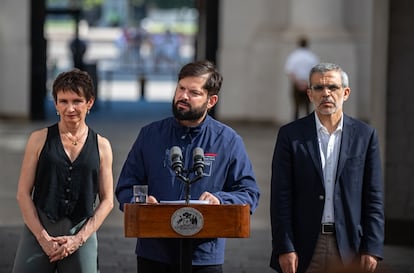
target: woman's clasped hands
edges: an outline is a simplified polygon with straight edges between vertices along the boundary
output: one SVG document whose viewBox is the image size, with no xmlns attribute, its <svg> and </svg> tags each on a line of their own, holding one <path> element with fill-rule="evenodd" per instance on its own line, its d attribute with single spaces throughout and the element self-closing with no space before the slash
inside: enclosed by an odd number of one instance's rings
<svg viewBox="0 0 414 273">
<path fill-rule="evenodd" d="M 74 253 L 76 251 L 82 246 L 83 242 L 82 238 L 78 236 L 74 235 L 54 237 L 50 236 L 44 229 L 38 239 L 38 240 L 43 250 L 49 258 L 49 262 L 55 262 L 63 259 Z"/>
</svg>

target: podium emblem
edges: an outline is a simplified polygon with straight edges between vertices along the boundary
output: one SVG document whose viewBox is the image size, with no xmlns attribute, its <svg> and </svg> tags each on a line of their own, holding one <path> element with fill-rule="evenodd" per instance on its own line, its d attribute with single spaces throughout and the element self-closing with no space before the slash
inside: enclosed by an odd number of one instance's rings
<svg viewBox="0 0 414 273">
<path fill-rule="evenodd" d="M 190 207 L 182 207 L 174 212 L 171 217 L 171 226 L 174 231 L 179 234 L 183 236 L 191 236 L 198 233 L 202 229 L 204 224 L 204 220 L 203 216 L 200 211 L 194 208 Z"/>
</svg>

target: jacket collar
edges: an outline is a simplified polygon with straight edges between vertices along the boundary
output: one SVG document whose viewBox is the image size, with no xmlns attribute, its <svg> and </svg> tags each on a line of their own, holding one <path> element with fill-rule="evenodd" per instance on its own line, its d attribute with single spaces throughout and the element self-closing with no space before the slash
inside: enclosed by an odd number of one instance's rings
<svg viewBox="0 0 414 273">
<path fill-rule="evenodd" d="M 202 130 L 203 132 L 205 127 L 206 128 L 211 122 L 212 118 L 208 115 L 207 114 L 203 122 L 198 125 L 199 126 L 191 127 L 183 126 L 183 125 L 179 123 L 177 119 L 173 118 L 174 120 L 173 125 L 176 130 L 181 137 L 182 138 L 186 136 L 190 136 L 192 138 L 196 137 Z"/>
</svg>

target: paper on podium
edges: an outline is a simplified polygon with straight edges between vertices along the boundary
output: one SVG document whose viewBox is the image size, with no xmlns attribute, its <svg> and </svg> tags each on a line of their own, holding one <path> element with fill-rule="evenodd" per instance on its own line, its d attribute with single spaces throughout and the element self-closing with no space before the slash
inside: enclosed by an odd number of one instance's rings
<svg viewBox="0 0 414 273">
<path fill-rule="evenodd" d="M 168 201 L 164 200 L 162 200 L 161 199 L 160 204 L 186 204 L 186 201 L 184 200 L 172 200 Z M 189 200 L 189 204 L 210 204 L 208 200 Z"/>
</svg>

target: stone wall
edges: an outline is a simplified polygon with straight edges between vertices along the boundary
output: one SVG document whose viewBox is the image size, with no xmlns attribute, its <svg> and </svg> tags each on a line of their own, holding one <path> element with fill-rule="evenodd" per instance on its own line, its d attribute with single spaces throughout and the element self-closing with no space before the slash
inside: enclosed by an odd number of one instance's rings
<svg viewBox="0 0 414 273">
<path fill-rule="evenodd" d="M 0 93 L 0 117 L 14 117 L 29 118 L 29 100 L 30 96 L 29 91 L 30 68 L 29 61 L 29 35 L 30 31 L 29 27 L 29 0 L 18 1 L 10 0 L 3 0 L 0 12 L 0 55 L 1 65 L 0 82 L 1 86 Z"/>
</svg>

